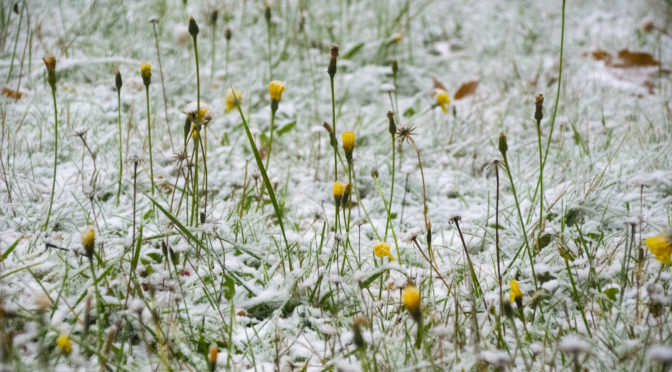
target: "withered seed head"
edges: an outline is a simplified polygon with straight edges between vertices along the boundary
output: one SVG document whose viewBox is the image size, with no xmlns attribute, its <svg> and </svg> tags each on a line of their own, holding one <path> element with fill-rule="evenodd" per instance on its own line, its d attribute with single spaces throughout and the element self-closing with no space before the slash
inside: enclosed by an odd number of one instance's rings
<svg viewBox="0 0 672 372">
<path fill-rule="evenodd" d="M 193 38 L 196 38 L 199 32 L 199 28 L 193 16 L 190 16 L 188 25 L 188 29 L 190 34 Z"/>
<path fill-rule="evenodd" d="M 270 4 L 266 4 L 265 8 L 265 12 L 264 14 L 267 24 L 271 25 L 270 24 L 272 14 L 271 12 L 271 8 Z"/>
<path fill-rule="evenodd" d="M 227 27 L 225 33 L 225 37 L 228 42 L 230 40 L 232 36 L 232 32 L 230 28 L 231 27 Z"/>
<path fill-rule="evenodd" d="M 396 127 L 396 124 L 394 118 L 394 112 L 392 111 L 388 111 L 387 116 L 387 117 L 389 121 L 389 133 L 394 136 L 397 130 Z"/>
<path fill-rule="evenodd" d="M 115 74 L 115 81 L 116 89 L 119 91 L 121 89 L 122 85 L 122 79 L 121 74 L 119 70 L 117 70 Z"/>
<path fill-rule="evenodd" d="M 413 138 L 411 138 L 414 133 L 415 128 L 411 125 L 409 125 L 409 126 L 398 128 L 396 133 L 397 139 L 398 140 L 403 143 L 405 141 L 409 141 Z"/>
<path fill-rule="evenodd" d="M 543 106 L 544 98 L 543 94 L 539 94 L 536 96 L 535 103 L 535 116 L 534 116 L 537 121 L 538 125 L 543 117 Z"/>
<path fill-rule="evenodd" d="M 53 90 L 54 89 L 55 89 L 56 80 L 55 71 L 56 59 L 54 56 L 50 56 L 52 57 L 43 58 L 47 71 L 48 75 L 48 82 Z"/>
<path fill-rule="evenodd" d="M 339 52 L 338 46 L 332 44 L 331 49 L 331 57 L 327 72 L 332 79 L 334 77 L 337 71 L 337 59 Z"/>
</svg>

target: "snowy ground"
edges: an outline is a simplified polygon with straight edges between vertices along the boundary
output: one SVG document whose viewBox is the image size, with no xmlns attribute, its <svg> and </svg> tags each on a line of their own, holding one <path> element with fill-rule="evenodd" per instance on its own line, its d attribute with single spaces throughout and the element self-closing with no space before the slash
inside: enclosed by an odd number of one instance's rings
<svg viewBox="0 0 672 372">
<path fill-rule="evenodd" d="M 218 348 L 216 370 L 476 370 L 482 367 L 522 370 L 661 370 L 672 359 L 670 319 L 670 268 L 661 266 L 642 241 L 672 226 L 672 123 L 670 79 L 672 2 L 666 1 L 567 1 L 561 87 L 557 97 L 562 21 L 562 1 L 271 1 L 271 78 L 263 2 L 256 1 L 197 2 L 165 1 L 63 1 L 22 1 L 10 15 L 11 2 L 3 1 L 1 77 L 4 87 L 24 93 L 22 99 L 0 98 L 2 119 L 0 221 L 0 370 L 98 370 L 102 364 L 114 370 L 207 370 L 210 344 Z M 187 21 L 192 14 L 199 26 L 201 100 L 210 104 L 213 119 L 207 126 L 207 196 L 199 199 L 206 220 L 196 228 L 187 217 L 187 194 L 176 211 L 183 187 L 175 154 L 182 151 L 186 104 L 196 100 L 196 70 Z M 332 42 L 341 47 L 335 83 L 337 141 L 345 130 L 356 133 L 353 170 L 360 201 L 354 195 L 349 228 L 334 233 L 334 155 L 322 122 L 333 124 L 328 67 Z M 268 174 L 283 212 L 288 248 L 238 112 L 225 112 L 225 93 L 231 85 L 243 94 L 242 108 L 265 164 L 270 126 L 269 80 L 287 83 L 277 113 Z M 495 227 L 496 179 L 492 160 L 503 160 L 497 145 L 501 131 L 509 138 L 507 155 L 531 253 L 527 251 L 511 182 L 500 166 L 499 230 L 503 298 L 508 301 L 511 280 L 518 280 L 524 295 L 521 309 L 514 304 L 514 318 L 500 317 Z M 440 279 L 417 248 L 427 252 L 422 180 L 417 155 L 409 141 L 397 146 L 391 229 L 386 233 L 387 209 L 392 181 L 392 144 L 386 115 L 393 101 L 398 109 L 398 128 L 412 126 L 423 167 L 434 252 Z M 54 111 L 43 56 L 57 58 L 58 166 L 53 209 L 45 232 L 54 162 Z M 558 103 L 543 180 L 543 233 L 539 229 L 539 150 L 533 98 L 541 92 L 545 97 L 541 144 L 545 150 Z M 420 349 L 414 348 L 417 325 L 401 303 L 401 290 L 412 283 L 421 290 L 424 334 Z M 156 207 L 152 202 L 145 93 L 140 64 L 152 64 L 150 103 Z M 449 104 L 447 115 L 435 104 L 433 78 L 441 82 L 452 98 L 462 83 L 479 81 L 475 93 Z M 114 72 L 121 71 L 123 173 L 120 202 L 116 204 L 119 169 L 119 140 Z M 96 226 L 95 282 L 79 236 L 82 226 Z M 661 66 L 626 66 L 615 56 L 622 50 L 650 53 Z M 374 257 L 372 246 L 385 239 L 396 261 Z M 156 26 L 165 85 L 165 104 L 151 18 L 160 20 Z M 477 282 L 473 282 L 454 216 L 458 216 Z M 73 342 L 72 353 L 61 353 L 55 340 L 64 334 Z M 353 341 L 357 323 L 367 345 L 358 349 Z M 338 180 L 348 183 L 347 164 L 338 162 Z M 136 204 L 134 208 L 134 160 L 138 161 Z M 597 60 L 591 52 L 607 51 L 613 58 Z M 179 188 L 171 211 L 171 195 L 177 178 Z M 395 85 L 391 65 L 396 59 L 399 68 Z M 535 255 L 538 236 L 548 243 Z M 224 36 L 227 26 L 233 32 L 229 44 Z M 383 85 L 397 87 L 390 97 Z M 370 172 L 377 172 L 380 190 Z"/>
</svg>

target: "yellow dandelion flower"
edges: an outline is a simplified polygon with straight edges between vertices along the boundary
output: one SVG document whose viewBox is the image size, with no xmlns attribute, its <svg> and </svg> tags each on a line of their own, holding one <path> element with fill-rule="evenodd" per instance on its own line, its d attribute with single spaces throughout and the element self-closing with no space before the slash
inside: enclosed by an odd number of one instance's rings
<svg viewBox="0 0 672 372">
<path fill-rule="evenodd" d="M 61 335 L 61 336 L 57 338 L 56 342 L 57 346 L 62 352 L 64 354 L 68 355 L 71 353 L 72 349 L 72 344 L 68 336 L 66 335 Z"/>
<path fill-rule="evenodd" d="M 517 281 L 515 280 L 511 280 L 510 283 L 511 291 L 510 296 L 511 302 L 518 302 L 522 300 L 523 296 L 523 294 Z"/>
<path fill-rule="evenodd" d="M 381 258 L 385 257 L 389 257 L 393 262 L 395 260 L 393 256 L 391 255 L 390 250 L 390 246 L 386 243 L 381 242 L 373 246 L 375 255 Z"/>
<path fill-rule="evenodd" d="M 415 317 L 419 315 L 420 311 L 421 301 L 420 294 L 417 288 L 413 286 L 409 286 L 404 289 L 402 297 L 405 308 Z"/>
<path fill-rule="evenodd" d="M 346 153 L 352 153 L 353 150 L 355 145 L 355 136 L 354 132 L 343 132 L 342 134 L 343 148 Z"/>
<path fill-rule="evenodd" d="M 344 192 L 344 187 L 343 183 L 339 182 L 335 182 L 333 186 L 333 194 L 335 198 L 338 197 L 338 198 L 342 197 L 342 196 Z"/>
<path fill-rule="evenodd" d="M 242 92 L 235 89 L 229 88 L 226 93 L 225 100 L 225 108 L 226 114 L 237 108 L 236 102 L 237 100 L 238 105 L 242 105 L 243 97 Z"/>
<path fill-rule="evenodd" d="M 280 101 L 282 96 L 282 94 L 285 88 L 285 84 L 283 82 L 276 80 L 274 80 L 269 83 L 269 88 L 270 96 L 272 101 Z"/>
<path fill-rule="evenodd" d="M 216 364 L 218 356 L 218 349 L 215 344 L 211 344 L 209 348 L 209 354 L 208 356 L 210 364 L 212 365 Z"/>
<path fill-rule="evenodd" d="M 95 230 L 93 226 L 87 225 L 82 228 L 80 232 L 80 237 L 81 243 L 85 250 L 87 256 L 91 256 L 93 254 L 95 242 Z"/>
<path fill-rule="evenodd" d="M 444 113 L 448 113 L 447 105 L 451 103 L 451 100 L 448 94 L 445 90 L 441 89 L 436 89 L 435 92 L 435 96 L 436 104 L 441 107 Z"/>
<path fill-rule="evenodd" d="M 658 260 L 663 264 L 672 264 L 672 233 L 662 233 L 655 236 L 645 239 L 645 243 L 648 247 L 650 252 L 655 255 Z"/>
<path fill-rule="evenodd" d="M 151 65 L 147 64 L 142 64 L 140 69 L 143 82 L 145 86 L 149 86 L 151 83 Z"/>
</svg>

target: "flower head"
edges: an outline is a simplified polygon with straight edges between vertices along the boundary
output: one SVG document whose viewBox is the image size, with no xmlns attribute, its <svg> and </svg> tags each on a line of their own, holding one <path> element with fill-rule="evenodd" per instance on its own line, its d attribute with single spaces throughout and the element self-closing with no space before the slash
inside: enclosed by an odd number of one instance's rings
<svg viewBox="0 0 672 372">
<path fill-rule="evenodd" d="M 225 100 L 225 109 L 226 113 L 228 113 L 235 109 L 237 106 L 242 104 L 243 96 L 241 91 L 231 88 L 229 88 L 226 93 Z"/>
<path fill-rule="evenodd" d="M 57 338 L 56 342 L 57 346 L 61 351 L 64 354 L 68 355 L 71 353 L 72 349 L 72 344 L 68 336 L 66 335 L 61 335 L 61 336 Z"/>
<path fill-rule="evenodd" d="M 354 132 L 343 132 L 342 135 L 342 146 L 346 155 L 346 160 L 350 163 L 352 159 L 352 153 L 354 149 L 355 143 L 355 136 Z"/>
<path fill-rule="evenodd" d="M 151 83 L 151 66 L 152 65 L 144 63 L 146 64 L 142 64 L 140 70 L 144 85 L 148 88 Z"/>
<path fill-rule="evenodd" d="M 523 294 L 517 281 L 515 280 L 511 280 L 510 283 L 511 291 L 510 296 L 511 302 L 515 302 L 519 305 L 519 307 L 522 302 Z"/>
<path fill-rule="evenodd" d="M 217 361 L 218 353 L 219 350 L 215 344 L 211 344 L 209 348 L 209 352 L 208 357 L 210 364 L 213 368 Z"/>
<path fill-rule="evenodd" d="M 390 253 L 390 247 L 387 243 L 381 242 L 376 244 L 375 244 L 373 248 L 376 256 L 381 258 L 385 257 L 389 257 L 393 262 L 395 260 L 393 256 Z"/>
<path fill-rule="evenodd" d="M 421 301 L 420 294 L 417 288 L 413 286 L 409 286 L 404 289 L 402 297 L 405 308 L 410 312 L 414 319 L 419 320 L 420 315 L 420 311 Z"/>
<path fill-rule="evenodd" d="M 95 230 L 93 226 L 89 225 L 84 226 L 80 232 L 81 243 L 88 257 L 91 257 L 93 254 L 95 242 Z"/>
<path fill-rule="evenodd" d="M 341 207 L 340 206 L 344 192 L 345 187 L 344 187 L 343 183 L 339 182 L 335 182 L 333 185 L 333 194 L 336 204 L 337 207 Z"/>
<path fill-rule="evenodd" d="M 282 81 L 274 80 L 269 83 L 269 90 L 270 96 L 272 101 L 280 101 L 282 96 L 282 94 L 285 89 L 285 85 Z"/>
<path fill-rule="evenodd" d="M 441 107 L 444 113 L 448 113 L 447 105 L 451 103 L 451 100 L 447 92 L 443 89 L 435 89 L 435 96 L 436 104 Z"/>
<path fill-rule="evenodd" d="M 47 71 L 48 75 L 48 82 L 53 90 L 54 89 L 55 89 L 56 80 L 55 71 L 56 59 L 54 56 L 50 56 L 52 57 L 43 58 Z"/>
<path fill-rule="evenodd" d="M 658 260 L 663 264 L 672 264 L 672 232 L 668 232 L 664 233 L 661 233 L 655 236 L 645 239 L 645 243 L 648 247 L 650 252 L 655 255 Z"/>
<path fill-rule="evenodd" d="M 206 103 L 200 100 L 200 105 L 196 102 L 192 102 L 185 107 L 185 112 L 189 120 L 194 123 L 200 125 L 206 125 L 213 119 L 211 107 Z M 196 113 L 198 109 L 198 114 Z"/>
</svg>

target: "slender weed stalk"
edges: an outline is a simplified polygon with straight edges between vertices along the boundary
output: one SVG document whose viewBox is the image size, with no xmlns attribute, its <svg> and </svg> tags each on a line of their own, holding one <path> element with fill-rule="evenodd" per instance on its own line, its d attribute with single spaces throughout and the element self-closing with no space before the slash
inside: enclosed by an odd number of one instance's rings
<svg viewBox="0 0 672 372">
<path fill-rule="evenodd" d="M 198 170 L 199 165 L 198 154 L 199 146 L 197 142 L 200 141 L 201 112 L 200 105 L 200 78 L 199 61 L 197 37 L 199 32 L 199 28 L 193 16 L 190 16 L 188 24 L 188 29 L 193 41 L 197 82 L 197 99 L 196 112 L 194 124 L 194 131 L 197 135 L 194 139 L 194 152 L 195 156 L 194 167 L 193 192 L 192 210 L 191 223 L 198 227 L 199 199 Z M 204 162 L 206 155 L 204 152 Z"/>
<path fill-rule="evenodd" d="M 172 136 L 171 128 L 167 111 L 167 98 L 165 86 L 165 82 L 159 46 L 158 41 L 158 36 L 156 28 L 156 24 L 159 22 L 158 18 L 151 18 L 150 22 L 153 28 L 153 33 L 155 41 L 155 45 L 157 53 L 157 58 L 159 66 L 159 70 L 161 79 L 162 93 L 164 105 L 164 114 L 166 122 L 166 127 L 169 137 L 172 152 L 175 151 Z"/>
<path fill-rule="evenodd" d="M 540 250 L 539 243 L 539 238 L 543 231 L 543 217 L 544 219 L 543 204 L 544 195 L 543 186 L 543 165 L 542 151 L 541 128 L 541 121 L 543 117 L 543 106 L 544 98 L 543 94 L 538 94 L 535 100 L 535 116 L 538 139 L 539 159 L 540 172 L 539 173 L 540 197 L 539 206 L 540 210 L 539 219 L 539 227 L 538 236 L 536 244 L 538 252 Z"/>
<path fill-rule="evenodd" d="M 123 166 L 122 143 L 123 139 L 122 138 L 121 112 L 121 103 L 120 92 L 122 85 L 122 79 L 121 74 L 119 70 L 117 70 L 115 76 L 115 82 L 117 94 L 118 102 L 118 123 L 119 145 L 119 173 L 118 188 L 116 198 L 116 206 L 119 207 L 119 200 L 120 196 L 122 179 L 123 171 Z"/>
<path fill-rule="evenodd" d="M 149 87 L 151 83 L 151 65 L 147 64 L 143 64 L 141 67 L 141 75 L 145 86 L 146 98 L 147 123 L 149 152 L 150 169 L 151 191 L 154 196 L 154 188 L 155 188 L 153 172 L 152 146 L 152 142 L 150 114 L 150 108 Z"/>
<path fill-rule="evenodd" d="M 267 54 L 268 62 L 269 76 L 269 80 L 273 80 L 272 67 L 271 41 L 271 29 L 272 25 L 271 23 L 272 13 L 270 4 L 266 4 L 264 15 L 266 21 L 267 27 Z"/>
<path fill-rule="evenodd" d="M 44 63 L 45 63 L 48 75 L 48 82 L 51 88 L 54 111 L 54 155 L 53 174 L 49 208 L 47 214 L 47 218 L 42 231 L 46 231 L 48 227 L 53 204 L 57 171 L 58 147 L 58 115 L 56 97 L 56 74 L 55 72 L 56 58 L 53 56 L 47 58 L 43 58 Z"/>
<path fill-rule="evenodd" d="M 274 127 L 275 118 L 283 92 L 285 88 L 285 84 L 280 81 L 274 80 L 269 83 L 269 91 L 271 99 L 271 107 L 270 130 L 270 136 L 268 148 L 268 153 L 266 159 L 266 168 L 268 169 L 269 164 L 270 160 L 273 141 Z"/>
<path fill-rule="evenodd" d="M 260 156 L 257 147 L 239 103 L 232 86 L 231 86 L 236 104 L 236 106 L 243 122 L 243 126 L 254 154 L 256 162 L 261 174 L 268 193 L 275 211 L 276 217 L 280 226 L 285 245 L 290 272 L 293 270 L 291 255 L 291 250 L 286 235 L 283 222 L 282 213 L 276 199 L 275 194 Z"/>
<path fill-rule="evenodd" d="M 390 197 L 388 211 L 388 218 L 386 223 L 385 236 L 386 240 L 388 229 L 392 224 L 391 217 L 391 210 L 393 201 L 395 178 L 396 144 L 395 137 L 396 133 L 396 129 L 395 116 L 394 111 L 388 111 L 387 116 L 389 124 L 388 131 L 391 137 L 392 157 L 391 183 L 390 190 Z M 396 71 L 395 73 L 395 88 L 396 86 Z M 396 88 L 395 90 L 395 100 L 396 98 Z M 395 241 L 396 244 L 396 238 Z"/>
<path fill-rule="evenodd" d="M 523 234 L 524 240 L 530 263 L 530 268 L 532 272 L 532 275 L 535 286 L 535 290 L 538 290 L 538 287 L 536 275 L 534 267 L 534 262 L 530 248 L 524 221 L 522 215 L 514 183 L 510 169 L 510 167 L 506 153 L 508 149 L 507 139 L 506 135 L 502 132 L 499 137 L 499 150 L 503 157 L 503 165 L 507 173 L 511 186 L 521 227 Z"/>
<path fill-rule="evenodd" d="M 331 104 L 332 108 L 332 117 L 333 133 L 336 134 L 335 102 L 334 85 L 334 77 L 337 71 L 337 60 L 339 53 L 339 49 L 337 45 L 332 45 L 331 50 L 331 57 L 329 65 L 327 71 L 330 77 Z M 336 144 L 332 144 L 334 151 L 334 181 L 338 180 L 338 164 L 337 160 L 338 152 Z M 333 138 L 335 142 L 335 137 L 333 137 Z"/>
<path fill-rule="evenodd" d="M 211 38 L 211 68 L 210 79 L 212 80 L 214 76 L 214 70 L 216 55 L 216 43 L 215 45 L 216 38 L 217 24 L 219 13 L 218 9 L 214 8 L 210 14 Z"/>
</svg>

